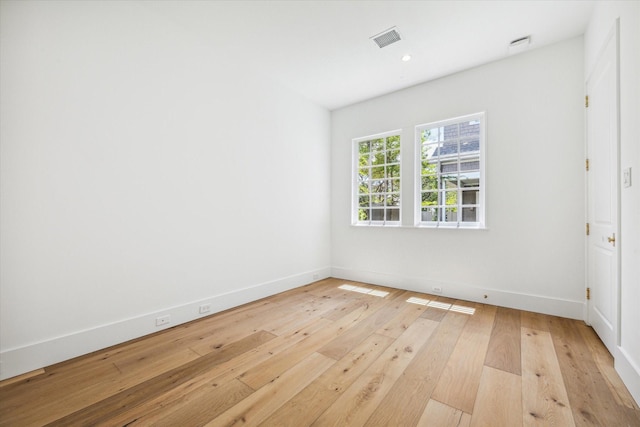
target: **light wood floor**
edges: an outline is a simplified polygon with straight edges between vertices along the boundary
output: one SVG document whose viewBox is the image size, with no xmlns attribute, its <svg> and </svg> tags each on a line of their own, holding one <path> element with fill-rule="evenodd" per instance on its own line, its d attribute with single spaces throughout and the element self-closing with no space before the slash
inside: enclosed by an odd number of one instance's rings
<svg viewBox="0 0 640 427">
<path fill-rule="evenodd" d="M 640 411 L 612 367 L 612 358 L 592 330 L 579 321 L 356 283 L 349 284 L 390 293 L 383 297 L 337 288 L 346 281 L 329 279 L 41 370 L 29 376 L 0 383 L 0 426 L 60 425 L 113 426 L 261 425 L 266 426 L 503 426 L 540 425 L 569 426 L 640 426 Z M 428 306 L 406 302 L 410 296 L 432 301 Z"/>
</svg>

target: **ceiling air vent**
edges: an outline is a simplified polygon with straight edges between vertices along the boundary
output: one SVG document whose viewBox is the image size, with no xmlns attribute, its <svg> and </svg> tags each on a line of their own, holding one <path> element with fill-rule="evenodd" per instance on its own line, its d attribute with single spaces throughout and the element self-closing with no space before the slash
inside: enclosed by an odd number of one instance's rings
<svg viewBox="0 0 640 427">
<path fill-rule="evenodd" d="M 531 41 L 531 36 L 525 36 L 514 40 L 509 43 L 508 50 L 508 54 L 515 54 L 525 50 L 530 47 Z"/>
<path fill-rule="evenodd" d="M 395 27 L 391 28 L 371 37 L 372 40 L 377 44 L 379 48 L 382 48 L 396 42 L 401 40 L 400 34 L 397 31 Z"/>
</svg>

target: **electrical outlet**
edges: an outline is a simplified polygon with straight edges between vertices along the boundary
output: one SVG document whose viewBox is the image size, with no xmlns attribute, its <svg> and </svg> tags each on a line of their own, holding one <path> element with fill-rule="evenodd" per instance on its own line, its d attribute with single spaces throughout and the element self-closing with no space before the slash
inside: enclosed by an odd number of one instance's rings
<svg viewBox="0 0 640 427">
<path fill-rule="evenodd" d="M 199 313 L 202 314 L 210 312 L 211 308 L 211 304 L 207 303 L 208 304 L 203 304 L 199 306 Z"/>
<path fill-rule="evenodd" d="M 432 288 L 433 292 L 438 293 L 442 293 L 442 288 L 440 287 L 435 286 Z"/>
<path fill-rule="evenodd" d="M 165 315 L 156 318 L 156 326 L 162 326 L 170 323 L 170 315 Z"/>
</svg>

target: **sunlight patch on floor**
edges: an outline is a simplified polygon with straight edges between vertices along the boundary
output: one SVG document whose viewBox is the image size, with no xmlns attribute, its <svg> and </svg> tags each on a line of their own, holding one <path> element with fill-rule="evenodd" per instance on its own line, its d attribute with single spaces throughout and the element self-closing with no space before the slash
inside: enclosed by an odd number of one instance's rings
<svg viewBox="0 0 640 427">
<path fill-rule="evenodd" d="M 463 306 L 455 304 L 451 304 L 435 301 L 425 299 L 416 297 L 410 297 L 406 302 L 425 306 L 439 309 L 452 311 L 465 314 L 472 315 L 475 313 L 475 308 Z"/>
<path fill-rule="evenodd" d="M 366 294 L 383 298 L 390 294 L 389 292 L 377 290 L 356 286 L 345 284 L 338 286 L 339 290 L 340 289 Z"/>
</svg>

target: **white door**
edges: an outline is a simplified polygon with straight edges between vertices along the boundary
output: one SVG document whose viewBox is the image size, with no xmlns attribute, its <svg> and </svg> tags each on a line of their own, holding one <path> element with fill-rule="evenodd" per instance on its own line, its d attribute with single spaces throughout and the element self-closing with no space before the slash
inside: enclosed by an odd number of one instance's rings
<svg viewBox="0 0 640 427">
<path fill-rule="evenodd" d="M 618 64 L 617 46 L 618 28 L 616 23 L 607 40 L 587 81 L 588 106 L 587 111 L 587 156 L 589 163 L 589 169 L 587 173 L 587 213 L 590 232 L 587 238 L 587 285 L 590 291 L 590 299 L 588 303 L 588 321 L 612 354 L 617 344 L 619 291 L 618 278 L 619 273 L 618 264 L 618 191 Z"/>
</svg>

